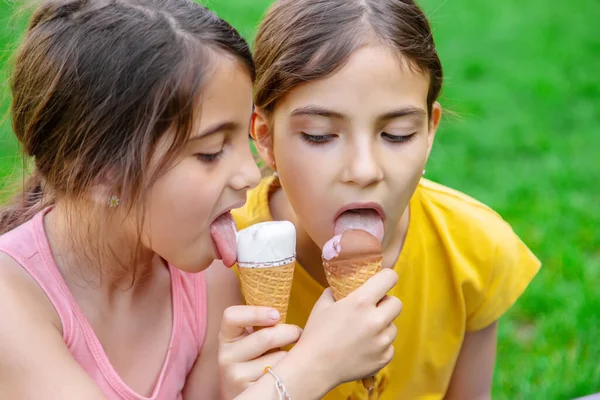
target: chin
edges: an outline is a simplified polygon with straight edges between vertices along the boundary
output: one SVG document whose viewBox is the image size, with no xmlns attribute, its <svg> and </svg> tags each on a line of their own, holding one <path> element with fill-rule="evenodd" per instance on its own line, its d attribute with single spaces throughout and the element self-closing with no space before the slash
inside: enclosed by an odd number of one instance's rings
<svg viewBox="0 0 600 400">
<path fill-rule="evenodd" d="M 198 273 L 203 271 L 210 267 L 214 260 L 213 258 L 204 258 L 200 260 L 199 259 L 193 260 L 188 260 L 188 262 L 182 262 L 178 264 L 171 264 L 175 267 L 182 271 L 189 273 Z"/>
<path fill-rule="evenodd" d="M 212 258 L 209 258 L 193 266 L 189 272 L 196 273 L 204 271 L 216 262 L 222 263 L 221 262 L 220 260 L 216 260 Z"/>
</svg>

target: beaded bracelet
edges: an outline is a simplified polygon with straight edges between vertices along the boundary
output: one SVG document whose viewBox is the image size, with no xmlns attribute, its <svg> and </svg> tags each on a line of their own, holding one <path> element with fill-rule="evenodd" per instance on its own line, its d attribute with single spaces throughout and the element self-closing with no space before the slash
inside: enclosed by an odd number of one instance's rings
<svg viewBox="0 0 600 400">
<path fill-rule="evenodd" d="M 291 400 L 291 398 L 286 389 L 281 379 L 272 371 L 272 367 L 269 366 L 265 367 L 264 372 L 267 373 L 271 374 L 275 380 L 275 384 L 278 395 L 280 400 Z"/>
</svg>

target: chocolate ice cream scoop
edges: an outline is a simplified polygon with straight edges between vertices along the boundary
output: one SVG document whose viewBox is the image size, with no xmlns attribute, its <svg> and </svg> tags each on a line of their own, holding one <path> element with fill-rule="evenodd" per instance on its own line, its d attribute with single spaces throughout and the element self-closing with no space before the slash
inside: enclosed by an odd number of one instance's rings
<svg viewBox="0 0 600 400">
<path fill-rule="evenodd" d="M 377 238 L 365 230 L 359 229 L 349 229 L 344 231 L 341 235 L 336 235 L 324 245 L 323 252 L 323 258 L 327 261 L 341 261 L 350 259 L 354 259 L 373 256 L 377 257 L 381 256 L 382 249 L 381 244 Z"/>
</svg>

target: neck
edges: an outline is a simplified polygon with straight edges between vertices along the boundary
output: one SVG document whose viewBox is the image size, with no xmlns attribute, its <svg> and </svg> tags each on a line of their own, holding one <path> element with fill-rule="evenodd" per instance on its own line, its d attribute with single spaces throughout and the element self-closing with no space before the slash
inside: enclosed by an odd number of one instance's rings
<svg viewBox="0 0 600 400">
<path fill-rule="evenodd" d="M 276 220 L 289 220 L 295 225 L 297 233 L 297 260 L 312 278 L 324 287 L 330 286 L 327 282 L 322 263 L 322 250 L 310 237 L 303 228 L 292 208 L 283 190 L 279 188 L 272 193 L 269 199 L 269 205 L 272 216 Z M 393 268 L 399 257 L 402 250 L 408 229 L 410 218 L 410 211 L 408 206 L 407 206 L 399 222 L 395 231 L 383 246 L 383 268 Z"/>
<path fill-rule="evenodd" d="M 131 298 L 148 287 L 157 271 L 164 268 L 164 262 L 152 252 L 145 250 L 135 250 L 141 247 L 133 238 L 132 232 L 125 228 L 127 224 L 97 213 L 96 210 L 59 202 L 46 216 L 44 224 L 55 261 L 69 288 L 75 296 L 78 292 L 85 293 L 88 298 L 93 293 L 111 302 L 117 297 L 129 296 Z"/>
</svg>

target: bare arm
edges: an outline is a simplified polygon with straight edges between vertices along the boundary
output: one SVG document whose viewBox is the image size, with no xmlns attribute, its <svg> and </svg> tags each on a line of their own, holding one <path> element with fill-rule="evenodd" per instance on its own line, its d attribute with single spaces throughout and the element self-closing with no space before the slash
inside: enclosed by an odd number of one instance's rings
<svg viewBox="0 0 600 400">
<path fill-rule="evenodd" d="M 233 305 L 242 304 L 243 300 L 239 288 L 239 283 L 233 271 L 227 269 L 219 262 L 215 262 L 206 272 L 208 296 L 208 327 L 205 342 L 201 353 L 187 379 L 182 398 L 191 400 L 198 399 L 220 399 L 220 380 L 218 364 L 218 336 L 222 317 L 225 309 Z"/>
<path fill-rule="evenodd" d="M 95 383 L 79 365 L 73 357 L 64 342 L 58 317 L 53 307 L 41 289 L 25 271 L 11 258 L 0 252 L 0 393 L 2 398 L 21 399 L 84 399 L 97 400 L 106 399 Z"/>
<path fill-rule="evenodd" d="M 466 333 L 464 340 L 445 400 L 487 400 L 491 399 L 491 389 L 496 353 L 497 331 L 497 321 L 493 324 L 479 331 Z"/>
</svg>

